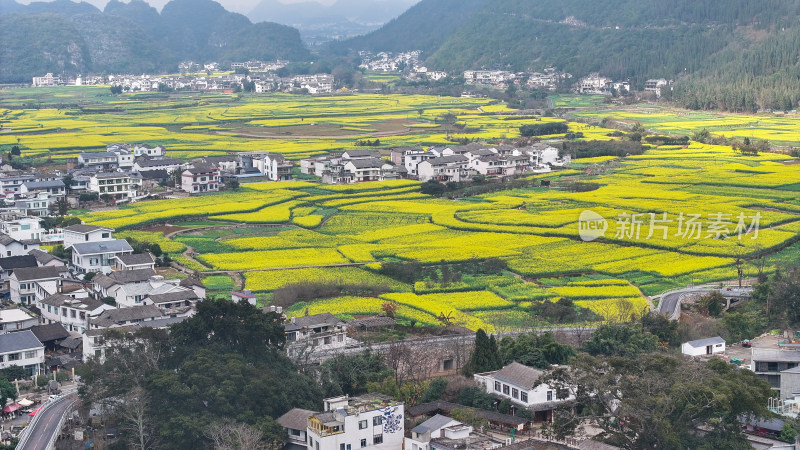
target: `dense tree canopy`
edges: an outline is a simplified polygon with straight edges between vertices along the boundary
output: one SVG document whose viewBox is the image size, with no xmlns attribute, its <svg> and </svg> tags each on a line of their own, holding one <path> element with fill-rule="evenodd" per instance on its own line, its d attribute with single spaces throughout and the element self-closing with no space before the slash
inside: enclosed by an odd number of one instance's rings
<svg viewBox="0 0 800 450">
<path fill-rule="evenodd" d="M 261 311 L 245 302 L 235 303 L 224 300 L 208 300 L 198 304 L 197 315 L 171 327 L 169 335 L 166 331 L 143 328 L 130 332 L 110 330 L 105 337 L 109 350 L 104 365 L 92 360 L 81 369 L 86 383 L 81 393 L 85 401 L 109 404 L 111 399 L 127 399 L 110 413 L 119 416 L 124 436 L 129 442 L 136 442 L 141 434 L 152 435 L 159 448 L 179 449 L 210 445 L 209 428 L 215 423 L 215 429 L 230 429 L 230 424 L 218 425 L 223 419 L 259 430 L 268 438 L 283 438 L 275 433 L 274 419 L 293 407 L 319 409 L 322 393 L 313 378 L 299 374 L 293 364 L 281 352 L 284 341 L 282 323 L 278 315 Z M 142 420 L 135 420 L 137 406 L 143 411 Z"/>
<path fill-rule="evenodd" d="M 593 357 L 583 353 L 573 360 L 570 370 L 558 370 L 546 381 L 558 389 L 569 389 L 576 397 L 577 409 L 564 408 L 557 413 L 551 431 L 558 435 L 569 435 L 582 420 L 588 420 L 598 425 L 603 431 L 600 437 L 610 444 L 629 449 L 653 448 L 666 449 L 705 448 L 748 448 L 740 433 L 737 419 L 741 416 L 769 417 L 771 413 L 766 408 L 767 400 L 772 394 L 770 387 L 751 371 L 739 369 L 721 360 L 714 359 L 707 362 L 692 361 L 666 354 L 650 353 L 634 358 L 612 357 Z M 699 425 L 711 426 L 710 432 L 703 436 L 694 432 Z"/>
</svg>

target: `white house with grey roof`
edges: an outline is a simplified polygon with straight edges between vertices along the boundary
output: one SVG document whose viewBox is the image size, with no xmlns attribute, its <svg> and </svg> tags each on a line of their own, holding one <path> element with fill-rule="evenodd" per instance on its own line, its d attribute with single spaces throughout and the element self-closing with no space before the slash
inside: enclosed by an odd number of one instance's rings
<svg viewBox="0 0 800 450">
<path fill-rule="evenodd" d="M 105 310 L 114 309 L 114 307 L 89 297 L 81 298 L 75 298 L 69 295 L 60 293 L 56 293 L 40 300 L 36 303 L 41 315 L 41 324 L 48 324 L 59 323 L 68 331 L 82 333 L 86 331 L 90 319 L 99 315 Z"/>
<path fill-rule="evenodd" d="M 5 257 L 20 256 L 27 255 L 30 250 L 36 249 L 40 248 L 39 242 L 34 240 L 16 240 L 5 234 L 0 234 L 0 256 Z"/>
<path fill-rule="evenodd" d="M 116 154 L 109 152 L 95 152 L 89 153 L 85 152 L 81 152 L 78 157 L 78 163 L 84 167 L 89 168 L 103 170 L 110 170 L 118 168 L 118 160 Z"/>
<path fill-rule="evenodd" d="M 500 399 L 509 399 L 514 406 L 530 409 L 535 413 L 535 421 L 551 421 L 553 411 L 559 404 L 567 401 L 574 400 L 574 394 L 569 388 L 566 397 L 560 397 L 557 390 L 545 383 L 538 381 L 546 372 L 515 362 L 508 365 L 497 371 L 475 374 L 474 379 L 483 386 L 486 392 Z"/>
<path fill-rule="evenodd" d="M 142 253 L 140 254 L 126 254 L 114 257 L 114 263 L 111 269 L 118 271 L 144 269 L 149 269 L 154 270 L 155 265 L 155 261 L 153 257 L 150 253 Z"/>
<path fill-rule="evenodd" d="M 187 164 L 182 160 L 168 158 L 160 159 L 137 158 L 133 165 L 133 170 L 137 172 L 143 172 L 155 170 L 165 170 L 169 173 L 179 170 Z"/>
<path fill-rule="evenodd" d="M 443 182 L 447 182 L 452 181 L 456 182 L 466 180 L 469 175 L 469 158 L 463 155 L 452 155 L 450 156 L 443 156 L 430 159 L 420 162 L 417 166 L 417 174 L 420 181 L 424 181 L 433 180 Z"/>
<path fill-rule="evenodd" d="M 410 437 L 404 438 L 404 450 L 434 450 L 431 441 L 438 438 L 461 439 L 468 437 L 473 432 L 473 427 L 464 424 L 454 419 L 440 414 L 437 414 L 429 419 L 413 428 Z"/>
<path fill-rule="evenodd" d="M 64 248 L 69 249 L 73 244 L 95 242 L 110 241 L 115 239 L 113 233 L 115 229 L 95 225 L 83 224 L 75 224 L 64 228 Z"/>
<path fill-rule="evenodd" d="M 0 309 L 0 334 L 3 334 L 28 329 L 39 324 L 38 318 L 29 313 L 18 308 Z"/>
<path fill-rule="evenodd" d="M 44 217 L 48 215 L 51 202 L 50 194 L 43 192 L 28 194 L 25 196 L 18 198 L 14 203 L 14 207 L 10 210 L 26 216 Z"/>
<path fill-rule="evenodd" d="M 316 353 L 323 353 L 345 348 L 347 344 L 347 328 L 345 322 L 329 313 L 320 314 L 290 318 L 290 323 L 284 325 L 284 330 L 286 337 L 286 349 L 289 357 L 295 359 L 309 357 Z"/>
<path fill-rule="evenodd" d="M 133 249 L 127 241 L 122 239 L 116 239 L 112 240 L 97 242 L 77 243 L 72 245 L 72 264 L 79 273 L 97 272 L 106 273 L 110 273 L 114 264 L 114 258 L 119 256 L 133 253 Z"/>
<path fill-rule="evenodd" d="M 715 337 L 691 341 L 683 343 L 681 347 L 682 353 L 689 356 L 699 356 L 712 355 L 725 352 L 726 347 L 726 343 L 724 339 L 719 336 Z"/>
<path fill-rule="evenodd" d="M 10 293 L 11 300 L 16 303 L 28 305 L 35 305 L 37 298 L 42 298 L 52 293 L 57 292 L 62 280 L 62 271 L 57 267 L 46 266 L 48 267 L 26 267 L 14 269 L 9 279 Z"/>
<path fill-rule="evenodd" d="M 66 193 L 66 187 L 62 180 L 54 180 L 52 181 L 37 181 L 27 182 L 22 185 L 20 191 L 21 194 L 36 194 L 43 192 L 48 194 L 54 198 L 58 198 L 63 197 Z"/>
<path fill-rule="evenodd" d="M 287 431 L 288 437 L 287 444 L 300 446 L 306 449 L 307 441 L 307 435 L 306 431 L 308 426 L 308 419 L 316 413 L 314 411 L 298 408 L 294 408 L 287 412 L 276 420 L 278 424 L 282 426 Z"/>
<path fill-rule="evenodd" d="M 0 335 L 0 369 L 4 369 L 12 366 L 19 366 L 23 368 L 29 376 L 34 376 L 40 374 L 43 369 L 45 359 L 44 350 L 44 346 L 29 329 Z"/>
</svg>

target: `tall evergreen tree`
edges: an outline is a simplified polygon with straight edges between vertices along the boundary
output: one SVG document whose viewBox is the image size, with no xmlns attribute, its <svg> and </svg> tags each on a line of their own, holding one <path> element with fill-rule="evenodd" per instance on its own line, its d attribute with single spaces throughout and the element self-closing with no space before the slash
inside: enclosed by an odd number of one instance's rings
<svg viewBox="0 0 800 450">
<path fill-rule="evenodd" d="M 469 377 L 476 373 L 486 372 L 499 369 L 503 366 L 498 349 L 497 342 L 494 336 L 489 337 L 483 329 L 479 329 L 476 334 L 475 341 L 475 347 L 471 356 L 464 368 L 464 374 Z"/>
</svg>

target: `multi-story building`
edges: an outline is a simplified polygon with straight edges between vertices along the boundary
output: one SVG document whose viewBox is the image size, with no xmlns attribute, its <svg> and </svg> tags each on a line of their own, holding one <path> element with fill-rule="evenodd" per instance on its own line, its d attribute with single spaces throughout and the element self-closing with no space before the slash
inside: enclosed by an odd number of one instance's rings
<svg viewBox="0 0 800 450">
<path fill-rule="evenodd" d="M 20 175 L 5 176 L 0 179 L 0 188 L 2 188 L 2 193 L 7 194 L 15 194 L 20 193 L 21 188 L 24 183 L 36 181 L 36 176 L 32 174 L 18 174 Z"/>
<path fill-rule="evenodd" d="M 546 383 L 540 383 L 539 380 L 546 372 L 529 367 L 516 362 L 512 363 L 497 371 L 475 374 L 474 379 L 483 386 L 486 392 L 500 399 L 508 399 L 514 407 L 528 408 L 535 412 L 534 421 L 552 421 L 552 413 L 558 405 L 574 399 L 574 393 L 569 388 L 566 397 L 559 397 L 558 391 Z"/>
<path fill-rule="evenodd" d="M 12 366 L 19 366 L 23 368 L 28 376 L 34 376 L 40 374 L 44 367 L 45 356 L 44 353 L 44 346 L 29 329 L 0 335 L 0 369 L 4 369 Z"/>
<path fill-rule="evenodd" d="M 35 305 L 37 297 L 42 298 L 52 293 L 57 291 L 62 279 L 60 270 L 56 267 L 27 267 L 14 269 L 9 279 L 10 293 L 11 300 L 16 303 L 28 305 Z"/>
<path fill-rule="evenodd" d="M 97 193 L 101 196 L 108 195 L 117 200 L 128 199 L 135 197 L 137 190 L 137 183 L 132 179 L 131 175 L 121 172 L 106 172 L 93 175 L 90 179 L 89 190 Z"/>
<path fill-rule="evenodd" d="M 115 261 L 115 257 L 133 253 L 133 249 L 126 240 L 118 239 L 98 242 L 77 243 L 72 245 L 72 264 L 79 273 L 97 272 L 106 273 L 111 272 Z"/>
<path fill-rule="evenodd" d="M 800 350 L 795 350 L 775 348 L 759 348 L 753 347 L 751 351 L 752 369 L 761 379 L 769 383 L 772 388 L 777 390 L 781 388 L 783 372 L 800 366 Z"/>
<path fill-rule="evenodd" d="M 469 174 L 469 160 L 466 156 L 460 155 L 453 155 L 451 156 L 443 156 L 426 160 L 419 163 L 417 167 L 417 174 L 420 181 L 425 181 L 432 180 L 444 182 L 454 181 L 457 182 L 467 179 Z"/>
<path fill-rule="evenodd" d="M 25 216 L 43 217 L 49 215 L 51 201 L 50 194 L 43 192 L 28 194 L 28 196 L 22 197 L 16 200 L 14 204 L 13 211 Z"/>
<path fill-rule="evenodd" d="M 110 241 L 115 239 L 113 235 L 114 229 L 95 225 L 81 224 L 76 224 L 63 228 L 64 238 L 64 248 L 69 249 L 72 245 L 81 243 Z"/>
<path fill-rule="evenodd" d="M 113 170 L 119 167 L 117 155 L 114 153 L 106 152 L 87 153 L 83 152 L 78 155 L 78 163 L 84 167 L 99 170 Z"/>
<path fill-rule="evenodd" d="M 270 181 L 286 181 L 292 179 L 292 175 L 293 163 L 286 160 L 284 156 L 279 154 L 269 153 L 254 161 L 256 166 Z"/>
<path fill-rule="evenodd" d="M 46 230 L 41 225 L 42 220 L 37 217 L 22 217 L 14 220 L 0 222 L 0 231 L 13 239 L 18 241 L 27 240 L 40 240 L 44 234 L 48 234 Z"/>
<path fill-rule="evenodd" d="M 136 159 L 133 165 L 133 170 L 137 172 L 143 172 L 157 170 L 165 170 L 170 173 L 176 170 L 181 170 L 186 164 L 183 160 L 165 158 L 159 159 L 153 159 L 146 157 L 141 157 Z"/>
<path fill-rule="evenodd" d="M 323 399 L 324 411 L 311 414 L 307 420 L 305 447 L 309 450 L 338 450 L 377 449 L 395 450 L 402 448 L 404 436 L 404 404 L 384 396 L 374 395 L 365 395 L 360 397 L 351 397 L 345 396 Z M 297 415 L 301 417 L 306 413 L 302 412 Z"/>
<path fill-rule="evenodd" d="M 60 293 L 56 293 L 40 300 L 36 303 L 41 315 L 41 323 L 45 324 L 60 323 L 67 331 L 74 332 L 84 333 L 88 326 L 88 322 L 91 318 L 99 316 L 104 311 L 110 309 L 114 309 L 114 307 L 106 304 L 99 300 L 92 299 L 91 297 L 80 298 L 76 298 Z"/>
<path fill-rule="evenodd" d="M 182 190 L 188 193 L 195 193 L 214 192 L 219 190 L 220 180 L 219 173 L 219 169 L 210 165 L 204 164 L 196 164 L 193 168 L 187 169 L 182 172 L 182 181 L 181 186 Z"/>
</svg>

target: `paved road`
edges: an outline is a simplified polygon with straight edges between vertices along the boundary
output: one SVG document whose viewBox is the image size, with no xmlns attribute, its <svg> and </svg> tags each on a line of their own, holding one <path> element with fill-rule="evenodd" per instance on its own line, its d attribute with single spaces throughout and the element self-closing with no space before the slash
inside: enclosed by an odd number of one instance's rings
<svg viewBox="0 0 800 450">
<path fill-rule="evenodd" d="M 710 287 L 692 287 L 664 293 L 661 297 L 658 308 L 658 312 L 668 317 L 673 320 L 677 320 L 680 314 L 680 299 L 686 295 L 699 294 L 705 294 L 714 291 L 720 291 L 726 298 L 737 297 L 742 297 L 749 296 L 753 288 L 724 288 L 722 289 Z"/>
<path fill-rule="evenodd" d="M 77 394 L 69 394 L 59 399 L 51 402 L 41 411 L 37 414 L 38 418 L 30 425 L 34 428 L 27 430 L 28 439 L 21 445 L 15 450 L 47 450 L 50 443 L 54 441 L 53 437 L 60 432 L 60 427 L 62 418 L 66 412 L 73 404 L 77 399 Z"/>
</svg>

